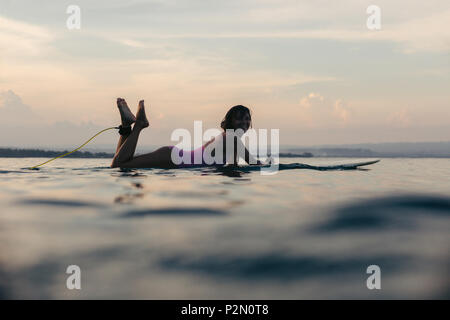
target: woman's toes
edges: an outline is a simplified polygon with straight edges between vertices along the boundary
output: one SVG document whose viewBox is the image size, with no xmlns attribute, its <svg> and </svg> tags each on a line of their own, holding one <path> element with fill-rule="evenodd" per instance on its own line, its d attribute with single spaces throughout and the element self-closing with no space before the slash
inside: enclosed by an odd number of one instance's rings
<svg viewBox="0 0 450 320">
<path fill-rule="evenodd" d="M 134 115 L 132 113 L 130 109 L 129 109 L 125 100 L 121 98 L 118 98 L 117 101 L 118 106 L 121 117 L 122 122 L 122 126 L 127 127 L 125 126 L 129 126 L 136 121 L 136 119 Z"/>
<path fill-rule="evenodd" d="M 142 101 L 139 101 L 138 110 L 136 114 L 136 123 L 143 127 L 148 127 L 149 125 L 149 123 L 147 119 L 145 111 L 144 100 L 140 100 Z"/>
</svg>

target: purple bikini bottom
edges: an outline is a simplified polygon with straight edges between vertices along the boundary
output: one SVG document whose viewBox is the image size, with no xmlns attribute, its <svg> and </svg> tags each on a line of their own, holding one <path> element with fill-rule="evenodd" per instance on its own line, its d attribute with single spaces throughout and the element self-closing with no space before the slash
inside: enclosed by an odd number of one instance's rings
<svg viewBox="0 0 450 320">
<path fill-rule="evenodd" d="M 203 154 L 204 150 L 203 146 L 196 149 L 195 150 L 187 151 L 180 149 L 175 146 L 170 146 L 172 154 L 174 147 L 178 152 L 179 156 L 182 160 L 181 164 L 176 165 L 176 167 L 181 168 L 199 167 L 210 166 L 223 166 L 223 164 L 207 164 L 204 160 Z M 195 158 L 196 154 L 198 160 L 202 160 L 195 164 Z M 185 158 L 190 159 L 186 161 L 187 163 L 183 162 Z"/>
</svg>

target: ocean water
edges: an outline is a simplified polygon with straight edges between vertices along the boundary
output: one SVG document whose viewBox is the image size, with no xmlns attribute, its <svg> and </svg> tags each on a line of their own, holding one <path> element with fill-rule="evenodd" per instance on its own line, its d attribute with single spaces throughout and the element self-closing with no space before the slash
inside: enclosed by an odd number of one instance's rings
<svg viewBox="0 0 450 320">
<path fill-rule="evenodd" d="M 23 169 L 46 160 L 37 158 L 3 159 L 0 163 L 0 298 L 75 299 L 119 298 L 172 299 L 311 299 L 450 298 L 450 159 L 385 159 L 364 169 L 321 171 L 302 169 L 281 171 L 274 175 L 264 176 L 257 171 L 233 170 L 218 171 L 214 168 L 173 170 L 153 169 L 120 170 L 108 168 L 109 159 L 59 159 L 37 170 Z M 81 290 L 69 290 L 66 286 L 68 265 L 78 265 L 81 271 Z M 368 290 L 367 285 L 369 265 L 379 265 L 381 289 Z M 332 164 L 344 159 L 291 159 L 281 159 L 282 163 Z"/>
</svg>

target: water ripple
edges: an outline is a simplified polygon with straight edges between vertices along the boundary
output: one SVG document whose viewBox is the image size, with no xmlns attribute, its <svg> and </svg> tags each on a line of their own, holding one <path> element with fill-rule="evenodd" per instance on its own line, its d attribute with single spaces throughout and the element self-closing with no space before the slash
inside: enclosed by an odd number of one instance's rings
<svg viewBox="0 0 450 320">
<path fill-rule="evenodd" d="M 450 198 L 441 196 L 425 195 L 397 195 L 372 199 L 350 204 L 337 209 L 332 214 L 334 217 L 330 220 L 320 225 L 313 228 L 313 231 L 325 232 L 334 231 L 357 230 L 369 229 L 378 230 L 383 230 L 387 228 L 413 228 L 415 224 L 412 218 L 417 215 L 438 216 L 450 217 Z"/>
<path fill-rule="evenodd" d="M 177 207 L 173 208 L 147 209 L 129 211 L 121 215 L 121 217 L 126 218 L 144 217 L 147 216 L 161 215 L 165 216 L 169 215 L 173 215 L 178 216 L 178 215 L 187 216 L 198 216 L 196 215 L 205 216 L 222 216 L 227 214 L 226 211 L 218 209 L 204 208 L 201 207 L 197 208 L 178 208 Z"/>
</svg>

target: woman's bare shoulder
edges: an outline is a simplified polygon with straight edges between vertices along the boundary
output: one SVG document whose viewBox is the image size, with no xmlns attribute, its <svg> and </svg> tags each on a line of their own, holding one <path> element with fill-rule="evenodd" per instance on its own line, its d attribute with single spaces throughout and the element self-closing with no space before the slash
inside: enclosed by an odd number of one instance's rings
<svg viewBox="0 0 450 320">
<path fill-rule="evenodd" d="M 219 141 L 225 136 L 225 132 L 224 132 L 219 135 L 214 137 L 210 140 L 204 144 L 204 148 L 205 147 L 214 142 L 218 142 Z"/>
</svg>

